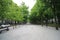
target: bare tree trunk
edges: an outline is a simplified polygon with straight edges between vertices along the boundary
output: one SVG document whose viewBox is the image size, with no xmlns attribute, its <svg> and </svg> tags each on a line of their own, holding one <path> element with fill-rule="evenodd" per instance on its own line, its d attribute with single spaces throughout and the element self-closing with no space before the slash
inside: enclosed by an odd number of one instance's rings
<svg viewBox="0 0 60 40">
<path fill-rule="evenodd" d="M 55 8 L 55 4 L 53 9 L 55 16 L 54 14 L 55 18 L 56 30 L 59 30 L 57 24 L 57 18 L 55 10 L 56 12 Z"/>
</svg>

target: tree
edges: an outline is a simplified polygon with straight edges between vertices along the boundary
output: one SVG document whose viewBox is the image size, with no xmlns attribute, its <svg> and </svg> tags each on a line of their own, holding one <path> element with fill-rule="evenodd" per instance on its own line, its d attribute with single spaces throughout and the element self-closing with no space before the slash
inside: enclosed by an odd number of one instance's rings
<svg viewBox="0 0 60 40">
<path fill-rule="evenodd" d="M 23 23 L 26 23 L 27 22 L 28 14 L 29 13 L 28 8 L 25 4 L 23 1 L 20 7 L 20 12 L 23 17 Z"/>
<path fill-rule="evenodd" d="M 18 4 L 13 3 L 12 0 L 1 0 L 0 3 L 0 9 L 1 7 L 0 14 L 0 19 L 3 20 L 9 20 L 11 23 L 11 21 L 14 22 L 15 20 L 15 23 L 19 21 L 20 22 L 24 22 L 22 21 L 26 22 L 28 13 L 28 8 L 23 2 L 22 4 L 19 8 L 19 6 L 16 5 Z"/>
<path fill-rule="evenodd" d="M 43 24 L 43 22 L 45 20 L 45 18 L 47 18 L 47 20 L 51 19 L 51 18 L 53 14 L 52 14 L 52 9 L 51 9 L 51 6 L 49 6 L 50 5 L 44 2 L 44 0 L 36 0 L 37 1 L 33 8 L 32 8 L 32 10 L 31 10 L 31 16 L 30 16 L 31 18 L 30 19 L 31 19 L 31 22 L 34 18 L 35 22 L 37 21 L 37 22 L 40 22 L 41 24 Z M 47 17 L 49 17 L 48 19 Z M 34 15 L 35 15 L 35 16 Z M 46 16 L 47 15 L 47 16 Z M 34 16 L 34 17 L 33 16 Z M 32 17 L 33 17 L 33 18 Z"/>
<path fill-rule="evenodd" d="M 45 0 L 45 4 L 47 1 L 49 5 L 50 3 L 50 5 L 53 10 L 54 17 L 55 19 L 55 23 L 58 24 L 60 23 L 60 17 L 59 19 L 60 15 L 60 11 L 59 13 L 60 9 L 59 6 L 60 8 L 60 0 L 47 0 L 49 1 Z M 58 29 L 58 27 L 56 26 L 57 31 Z M 58 22 L 57 20 L 58 18 Z"/>
<path fill-rule="evenodd" d="M 0 21 L 1 19 L 3 23 L 3 20 L 7 19 L 6 18 L 6 16 L 5 18 L 7 11 L 8 13 L 9 7 L 9 3 L 10 5 L 12 1 L 10 0 L 0 0 Z"/>
<path fill-rule="evenodd" d="M 8 19 L 12 21 L 15 21 L 15 25 L 17 21 L 21 21 L 19 22 L 23 21 L 23 16 L 21 15 L 20 8 L 17 6 L 18 5 L 12 2 L 13 3 L 9 5 L 9 10 L 7 14 L 6 15 L 6 19 Z"/>
</svg>

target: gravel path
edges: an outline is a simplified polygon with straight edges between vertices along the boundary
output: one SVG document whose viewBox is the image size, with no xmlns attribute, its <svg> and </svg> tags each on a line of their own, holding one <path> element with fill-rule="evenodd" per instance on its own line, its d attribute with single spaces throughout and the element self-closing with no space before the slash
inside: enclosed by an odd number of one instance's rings
<svg viewBox="0 0 60 40">
<path fill-rule="evenodd" d="M 44 26 L 43 27 L 40 25 L 17 25 L 18 28 L 14 29 L 10 29 L 10 31 L 2 33 L 1 35 L 0 33 L 0 40 L 60 40 L 60 30 L 56 30 L 56 29 L 52 27 L 48 27 Z"/>
</svg>

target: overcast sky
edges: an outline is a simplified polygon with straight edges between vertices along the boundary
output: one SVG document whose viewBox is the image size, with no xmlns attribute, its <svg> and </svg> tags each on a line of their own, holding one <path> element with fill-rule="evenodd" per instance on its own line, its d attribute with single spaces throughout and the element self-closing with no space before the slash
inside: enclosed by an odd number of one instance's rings
<svg viewBox="0 0 60 40">
<path fill-rule="evenodd" d="M 30 11 L 32 7 L 33 7 L 36 2 L 35 0 L 14 0 L 12 1 L 18 5 L 18 6 L 21 5 L 22 2 L 25 2 L 25 5 L 29 7 L 29 11 Z"/>
</svg>

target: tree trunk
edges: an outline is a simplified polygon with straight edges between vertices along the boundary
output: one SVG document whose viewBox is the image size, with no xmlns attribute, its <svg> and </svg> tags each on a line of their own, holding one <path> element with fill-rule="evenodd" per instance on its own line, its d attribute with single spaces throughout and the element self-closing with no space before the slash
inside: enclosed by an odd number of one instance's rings
<svg viewBox="0 0 60 40">
<path fill-rule="evenodd" d="M 48 26 L 48 19 L 46 17 L 46 26 Z"/>
<path fill-rule="evenodd" d="M 2 23 L 3 25 L 3 21 L 2 19 Z"/>
</svg>

